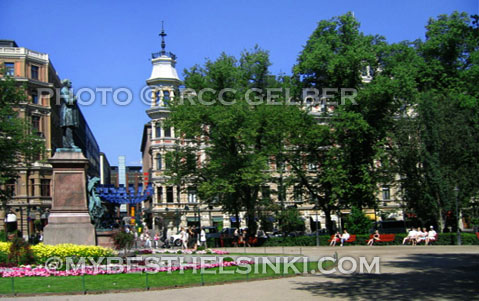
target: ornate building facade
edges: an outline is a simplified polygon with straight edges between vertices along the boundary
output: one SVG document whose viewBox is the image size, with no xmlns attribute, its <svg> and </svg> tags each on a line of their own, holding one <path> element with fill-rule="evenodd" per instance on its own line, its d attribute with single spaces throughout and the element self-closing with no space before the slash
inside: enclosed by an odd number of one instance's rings
<svg viewBox="0 0 479 301">
<path fill-rule="evenodd" d="M 18 171 L 18 178 L 7 183 L 8 188 L 13 194 L 7 202 L 7 212 L 0 212 L 0 216 L 6 218 L 0 220 L 0 227 L 3 227 L 5 222 L 11 223 L 22 232 L 24 237 L 30 237 L 43 228 L 46 223 L 51 205 L 52 166 L 47 162 L 54 154 L 56 149 L 62 147 L 62 130 L 60 126 L 60 106 L 58 94 L 60 93 L 61 85 L 60 79 L 50 60 L 49 55 L 18 46 L 14 40 L 0 40 L 0 66 L 6 70 L 6 74 L 14 79 L 18 84 L 26 86 L 27 101 L 19 104 L 16 109 L 20 117 L 30 124 L 32 130 L 44 144 L 44 153 L 40 155 L 31 162 L 25 162 L 16 167 Z M 91 177 L 100 175 L 100 153 L 98 144 L 85 118 L 79 108 L 79 126 L 74 133 L 75 144 L 80 147 L 84 155 L 89 161 L 89 168 L 88 173 Z"/>
</svg>

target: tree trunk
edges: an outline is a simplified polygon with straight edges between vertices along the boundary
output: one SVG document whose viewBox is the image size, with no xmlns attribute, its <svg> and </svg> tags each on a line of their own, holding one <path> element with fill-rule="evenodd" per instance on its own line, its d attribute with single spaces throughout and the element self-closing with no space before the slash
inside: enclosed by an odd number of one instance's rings
<svg viewBox="0 0 479 301">
<path fill-rule="evenodd" d="M 331 210 L 326 206 L 322 208 L 325 214 L 326 220 L 326 226 L 327 230 L 330 235 L 334 234 L 333 231 L 333 226 L 331 216 Z"/>
<path fill-rule="evenodd" d="M 439 233 L 443 233 L 444 228 L 445 226 L 445 222 L 442 210 L 442 208 L 439 208 L 438 213 L 438 224 L 439 230 L 438 228 Z"/>
</svg>

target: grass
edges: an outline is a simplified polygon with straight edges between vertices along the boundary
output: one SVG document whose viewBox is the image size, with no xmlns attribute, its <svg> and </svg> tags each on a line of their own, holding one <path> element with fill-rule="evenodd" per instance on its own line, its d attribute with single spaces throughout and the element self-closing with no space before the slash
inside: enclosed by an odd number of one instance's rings
<svg viewBox="0 0 479 301">
<path fill-rule="evenodd" d="M 251 279 L 255 279 L 281 277 L 285 275 L 294 275 L 294 271 L 290 269 L 286 272 L 282 263 L 280 269 L 283 273 L 276 273 L 270 266 L 266 265 L 264 269 L 262 265 L 257 266 L 258 273 L 255 273 L 255 265 L 249 265 L 251 270 L 247 273 L 248 266 L 222 268 L 230 274 L 219 273 L 220 268 L 208 269 L 202 275 L 200 270 L 195 271 L 193 270 L 177 271 L 170 273 L 163 272 L 146 275 L 145 273 L 131 274 L 101 275 L 92 276 L 88 275 L 82 276 L 56 277 L 34 277 L 14 278 L 0 278 L 0 295 L 25 294 L 66 293 L 99 292 L 126 290 L 138 290 L 150 288 L 169 288 L 181 286 L 188 286 L 216 284 L 239 281 L 247 281 Z M 317 262 L 308 262 L 306 272 L 318 269 Z M 294 264 L 301 273 L 305 271 L 302 263 Z M 332 266 L 333 262 L 324 262 L 322 267 L 327 268 Z M 14 283 L 12 289 L 12 279 Z"/>
</svg>

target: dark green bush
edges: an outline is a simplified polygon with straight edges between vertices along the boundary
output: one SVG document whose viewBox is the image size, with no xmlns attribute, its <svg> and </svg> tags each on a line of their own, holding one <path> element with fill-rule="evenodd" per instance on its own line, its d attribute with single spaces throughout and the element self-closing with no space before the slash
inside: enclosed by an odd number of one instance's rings
<svg viewBox="0 0 479 301">
<path fill-rule="evenodd" d="M 133 246 L 134 242 L 134 235 L 131 233 L 127 233 L 123 231 L 118 231 L 114 233 L 112 237 L 115 248 L 118 250 L 124 249 L 125 251 Z"/>
<path fill-rule="evenodd" d="M 12 263 L 16 265 L 22 265 L 31 264 L 35 263 L 35 259 L 32 251 L 29 244 L 21 237 L 15 236 L 12 240 L 9 251 L 8 256 L 8 262 Z"/>
</svg>

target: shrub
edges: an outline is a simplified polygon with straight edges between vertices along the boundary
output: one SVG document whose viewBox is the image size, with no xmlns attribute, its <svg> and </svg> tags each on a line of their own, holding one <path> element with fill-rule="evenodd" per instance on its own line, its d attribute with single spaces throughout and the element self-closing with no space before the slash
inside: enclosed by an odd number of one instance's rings
<svg viewBox="0 0 479 301">
<path fill-rule="evenodd" d="M 345 229 L 347 229 L 349 233 L 360 234 L 368 234 L 372 226 L 373 222 L 367 217 L 365 215 L 362 210 L 359 209 L 355 207 L 351 207 L 351 214 L 347 216 L 345 223 Z"/>
<path fill-rule="evenodd" d="M 131 233 L 127 233 L 123 231 L 118 231 L 114 233 L 112 237 L 115 248 L 118 250 L 124 249 L 125 253 L 127 249 L 129 249 L 133 246 L 135 239 L 133 234 Z"/>
<path fill-rule="evenodd" d="M 12 241 L 9 248 L 8 258 L 8 262 L 13 263 L 11 264 L 18 265 L 31 264 L 35 263 L 35 259 L 32 251 L 29 244 L 21 237 L 15 236 Z"/>
<path fill-rule="evenodd" d="M 48 258 L 56 256 L 65 261 L 67 257 L 77 258 L 82 257 L 91 257 L 96 260 L 101 257 L 115 256 L 115 252 L 111 249 L 98 246 L 78 245 L 69 244 L 49 245 L 45 245 L 42 243 L 31 247 L 38 264 L 43 264 Z"/>
<path fill-rule="evenodd" d="M 233 258 L 229 257 L 224 257 L 223 260 L 223 262 L 232 262 L 235 260 Z"/>
</svg>

